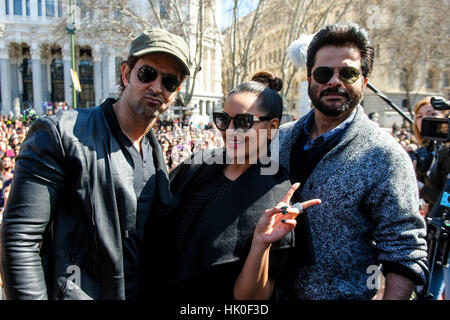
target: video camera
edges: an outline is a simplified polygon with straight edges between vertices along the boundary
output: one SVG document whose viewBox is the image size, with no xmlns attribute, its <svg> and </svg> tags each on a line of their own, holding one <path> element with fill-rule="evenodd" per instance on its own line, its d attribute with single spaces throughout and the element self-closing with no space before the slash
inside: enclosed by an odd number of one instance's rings
<svg viewBox="0 0 450 320">
<path fill-rule="evenodd" d="M 427 230 L 428 256 L 428 263 L 430 271 L 430 275 L 427 283 L 417 295 L 418 299 L 432 299 L 433 297 L 429 290 L 434 268 L 438 265 L 445 267 L 449 267 L 450 235 L 450 148 L 445 145 L 450 139 L 449 125 L 450 121 L 448 114 L 445 118 L 423 118 L 422 123 L 421 134 L 424 139 L 440 142 L 444 144 L 439 147 L 439 151 L 434 155 L 437 166 L 440 170 L 440 174 L 446 180 L 438 198 L 430 213 L 429 217 L 426 218 Z M 450 102 L 441 97 L 432 97 L 430 101 L 433 108 L 441 111 L 450 110 Z"/>
<path fill-rule="evenodd" d="M 447 114 L 447 118 L 424 118 L 422 121 L 422 126 L 421 133 L 422 137 L 426 139 L 439 141 L 444 142 L 450 142 L 450 135 L 449 126 L 450 120 Z M 441 97 L 432 97 L 430 102 L 431 102 L 432 107 L 436 110 L 442 111 L 446 110 L 450 110 L 450 101 L 446 100 Z"/>
</svg>

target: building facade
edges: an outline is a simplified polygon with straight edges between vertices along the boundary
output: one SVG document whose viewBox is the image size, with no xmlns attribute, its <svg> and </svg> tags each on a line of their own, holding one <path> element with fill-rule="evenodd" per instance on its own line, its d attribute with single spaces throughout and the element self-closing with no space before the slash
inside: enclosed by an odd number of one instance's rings
<svg viewBox="0 0 450 320">
<path fill-rule="evenodd" d="M 288 46 L 297 38 L 290 39 L 293 31 L 292 25 L 300 21 L 305 21 L 297 35 L 304 34 L 313 34 L 325 25 L 337 22 L 356 22 L 368 30 L 370 36 L 374 38 L 376 56 L 373 71 L 369 81 L 390 99 L 409 116 L 406 100 L 407 95 L 403 87 L 398 64 L 393 63 L 395 58 L 392 51 L 384 36 L 386 29 L 391 28 L 391 24 L 382 19 L 392 18 L 392 14 L 387 6 L 383 6 L 378 1 L 351 1 L 345 0 L 335 1 L 336 5 L 332 6 L 330 1 L 320 1 L 312 2 L 310 8 L 302 10 L 298 17 L 289 18 L 289 12 L 293 11 L 298 2 L 292 1 L 268 0 L 262 16 L 260 26 L 253 42 L 253 50 L 250 51 L 248 59 L 248 78 L 253 74 L 261 70 L 268 70 L 280 76 L 284 75 L 284 85 L 289 85 L 290 89 L 284 96 L 284 113 L 290 115 L 291 119 L 297 119 L 307 113 L 310 109 L 310 101 L 307 93 L 306 66 L 299 68 L 295 74 L 291 72 L 293 67 L 284 60 Z M 450 69 L 448 59 L 442 59 L 439 65 L 432 65 L 425 59 L 417 61 L 415 70 L 414 79 L 409 97 L 411 106 L 425 97 L 431 95 L 440 95 L 450 98 L 450 89 L 449 85 Z M 391 127 L 394 122 L 402 123 L 403 117 L 367 87 L 362 103 L 366 113 L 377 112 L 379 116 L 379 124 L 384 127 Z M 241 23 L 251 24 L 254 15 L 250 14 L 242 19 Z M 226 73 L 227 64 L 223 64 L 224 74 Z M 415 40 L 407 38 L 413 45 Z M 234 30 L 230 28 L 226 32 L 230 33 Z M 225 45 L 225 51 L 229 52 L 229 48 Z M 447 43 L 444 38 L 441 43 Z M 285 76 L 290 73 L 294 76 Z"/>
<path fill-rule="evenodd" d="M 55 0 L 0 0 L 0 100 L 1 114 L 6 115 L 12 113 L 16 115 L 29 106 L 43 114 L 53 103 L 65 101 L 67 105 L 73 106 L 71 70 L 71 55 L 70 36 L 65 29 L 70 9 L 67 1 Z M 120 64 L 126 59 L 132 38 L 126 38 L 110 30 L 106 40 L 104 35 L 91 30 L 86 30 L 76 22 L 75 41 L 75 66 L 81 86 L 81 92 L 77 92 L 77 107 L 89 107 L 97 105 L 108 97 L 119 97 L 118 82 L 120 76 Z M 220 43 L 210 30 L 211 37 L 205 36 L 203 42 L 202 69 L 197 74 L 193 94 L 189 104 L 186 108 L 206 121 L 212 117 L 212 111 L 221 107 L 222 96 L 221 87 L 221 53 Z M 84 8 L 82 1 L 74 1 L 74 18 L 86 21 L 94 17 L 96 8 Z M 152 13 L 146 0 L 130 0 L 129 5 L 151 20 Z M 183 13 L 187 15 L 186 19 L 195 15 L 196 1 L 182 1 Z M 192 50 L 196 44 L 195 39 L 186 39 Z M 164 13 L 163 1 L 155 1 L 159 6 L 159 12 Z M 216 10 L 221 10 L 220 1 L 216 1 Z M 114 17 L 119 17 L 121 12 L 115 12 Z M 182 90 L 188 90 L 186 83 Z"/>
</svg>

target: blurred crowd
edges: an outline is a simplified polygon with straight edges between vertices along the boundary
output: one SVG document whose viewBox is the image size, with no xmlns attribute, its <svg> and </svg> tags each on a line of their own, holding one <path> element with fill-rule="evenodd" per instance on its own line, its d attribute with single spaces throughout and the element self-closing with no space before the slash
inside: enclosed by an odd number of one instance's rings
<svg viewBox="0 0 450 320">
<path fill-rule="evenodd" d="M 210 123 L 204 125 L 202 124 L 194 126 L 188 119 L 180 122 L 172 119 L 166 119 L 158 122 L 154 130 L 158 140 L 160 143 L 164 153 L 167 166 L 169 171 L 174 168 L 192 154 L 200 150 L 223 147 L 224 144 L 219 131 Z"/>
<path fill-rule="evenodd" d="M 211 123 L 195 125 L 190 122 L 186 116 L 182 121 L 172 118 L 158 119 L 157 124 L 153 129 L 162 148 L 164 153 L 167 166 L 169 171 L 174 168 L 192 154 L 200 150 L 206 149 L 223 147 L 224 144 L 220 132 Z M 3 209 L 5 200 L 8 195 L 10 185 L 14 170 L 16 156 L 25 137 L 29 129 L 30 123 L 22 118 L 14 119 L 12 115 L 8 116 L 1 116 L 0 133 L 0 156 L 2 160 L 0 163 L 1 174 L 0 175 L 0 208 Z M 406 123 L 400 124 L 394 122 L 391 133 L 406 151 L 410 156 L 415 167 L 417 161 L 415 155 L 420 144 L 412 131 Z M 58 106 L 58 108 L 49 110 L 48 114 L 50 115 L 60 110 L 65 110 L 65 108 Z M 423 210 L 426 210 L 425 204 Z"/>
<path fill-rule="evenodd" d="M 182 121 L 177 118 L 158 119 L 156 125 L 153 129 L 156 136 L 163 150 L 168 170 L 170 171 L 192 154 L 200 150 L 214 148 L 219 148 L 224 146 L 221 134 L 211 123 L 205 125 L 201 123 L 196 125 L 190 122 L 189 117 L 184 117 Z M 22 116 L 18 119 L 14 119 L 12 115 L 6 116 L 4 115 L 0 117 L 0 172 L 0 225 L 2 220 L 2 214 L 7 200 L 14 171 L 16 157 L 31 125 L 31 119 Z M 393 136 L 405 150 L 409 154 L 415 170 L 417 166 L 417 159 L 418 151 L 424 144 L 424 142 L 418 133 L 406 122 L 402 124 L 394 123 L 392 128 L 384 128 L 390 131 Z M 420 211 L 424 218 L 429 212 L 429 204 L 421 198 L 420 200 L 421 205 Z M 65 110 L 70 107 L 58 104 L 55 108 L 48 109 L 48 115 L 51 115 L 61 110 Z M 419 191 L 424 185 L 418 176 Z M 377 118 L 369 117 L 377 123 Z M 418 112 L 419 108 L 415 111 Z"/>
</svg>

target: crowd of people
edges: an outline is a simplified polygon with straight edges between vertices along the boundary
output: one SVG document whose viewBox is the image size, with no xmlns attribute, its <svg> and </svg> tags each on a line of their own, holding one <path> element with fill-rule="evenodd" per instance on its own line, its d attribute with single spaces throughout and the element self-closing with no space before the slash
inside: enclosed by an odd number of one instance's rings
<svg viewBox="0 0 450 320">
<path fill-rule="evenodd" d="M 385 275 L 383 300 L 408 300 L 416 287 L 427 285 L 428 279 L 425 209 L 420 216 L 417 167 L 423 164 L 417 157 L 421 119 L 427 112 L 415 110 L 414 136 L 407 127 L 392 126 L 392 134 L 397 141 L 371 121 L 360 104 L 372 70 L 375 48 L 366 31 L 355 23 L 329 25 L 317 32 L 308 47 L 307 60 L 308 92 L 313 109 L 297 121 L 282 124 L 282 80 L 270 72 L 260 72 L 228 92 L 222 112 L 214 112 L 212 124 L 195 126 L 186 118 L 180 121 L 160 117 L 173 102 L 184 80 L 190 75 L 188 45 L 183 39 L 162 29 L 149 29 L 132 41 L 129 56 L 121 66 L 120 99 L 108 98 L 98 108 L 60 113 L 52 120 L 43 116 L 27 134 L 30 121 L 7 119 L 6 147 L 3 159 L 5 184 L 14 176 L 2 229 L 2 272 L 8 299 L 149 299 L 154 291 L 160 298 L 191 299 L 279 299 L 283 300 L 336 299 L 373 299 L 380 287 L 369 282 L 368 270 L 375 268 L 375 276 Z M 261 154 L 274 139 L 273 129 L 279 129 L 279 143 L 269 151 L 280 156 L 267 167 Z M 180 163 L 192 154 L 205 149 L 219 148 L 225 144 L 226 149 L 204 154 L 201 163 Z M 81 282 L 66 276 L 67 266 L 73 267 L 75 262 Z M 250 143 L 247 131 L 255 137 L 258 143 Z M 15 173 L 13 160 L 17 155 L 20 150 Z M 51 224 L 52 234 L 45 232 Z"/>
<path fill-rule="evenodd" d="M 160 120 L 158 121 L 154 131 L 161 146 L 164 154 L 166 163 L 169 171 L 174 168 L 192 154 L 205 149 L 220 148 L 224 145 L 219 132 L 211 123 L 205 125 L 201 123 L 197 125 L 192 124 L 187 117 L 182 121 L 175 120 L 171 118 Z"/>
<path fill-rule="evenodd" d="M 212 123 L 194 125 L 188 117 L 184 117 L 182 122 L 177 119 L 167 117 L 162 119 L 158 119 L 157 124 L 153 129 L 162 148 L 164 154 L 167 167 L 169 171 L 173 169 L 191 155 L 201 150 L 215 148 L 222 148 L 224 144 L 219 132 Z M 21 144 L 25 137 L 29 129 L 31 121 L 27 121 L 22 117 L 14 119 L 12 115 L 6 116 L 6 115 L 1 116 L 0 135 L 0 156 L 2 160 L 0 164 L 1 173 L 0 178 L 0 207 L 3 211 L 5 200 L 8 196 L 9 188 L 13 175 L 15 162 L 15 158 L 19 151 Z M 390 132 L 394 137 L 410 156 L 415 168 L 417 164 L 416 153 L 421 144 L 410 126 L 404 121 L 401 126 L 397 121 L 392 126 Z M 55 104 L 56 107 L 48 111 L 48 116 L 63 110 L 70 109 L 64 103 Z M 428 206 L 426 202 L 421 200 L 421 213 L 424 217 L 428 211 Z M 419 189 L 423 184 L 418 179 Z"/>
</svg>

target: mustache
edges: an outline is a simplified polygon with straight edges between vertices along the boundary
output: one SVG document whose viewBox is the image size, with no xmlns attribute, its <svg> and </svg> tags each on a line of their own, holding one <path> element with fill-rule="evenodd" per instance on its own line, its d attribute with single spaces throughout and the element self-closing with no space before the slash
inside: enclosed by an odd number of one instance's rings
<svg viewBox="0 0 450 320">
<path fill-rule="evenodd" d="M 349 99 L 349 95 L 347 91 L 339 87 L 334 87 L 330 88 L 327 88 L 320 92 L 320 98 L 324 96 L 326 94 L 331 94 L 329 93 L 337 94 L 341 95 Z"/>
<path fill-rule="evenodd" d="M 143 96 L 148 97 L 159 100 L 162 104 L 164 102 L 163 95 L 161 94 L 156 94 L 152 92 L 149 92 L 149 91 L 143 94 L 145 95 Z"/>
</svg>

